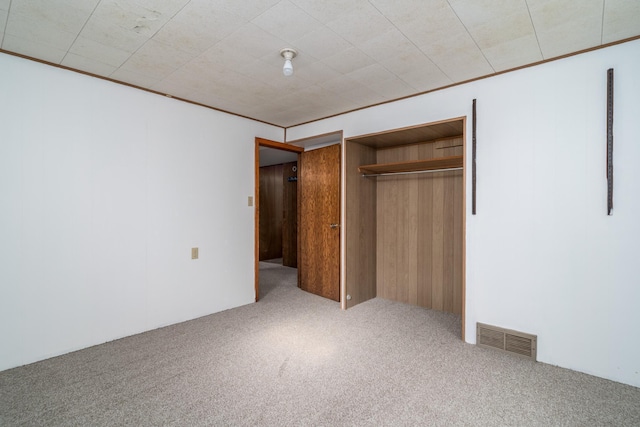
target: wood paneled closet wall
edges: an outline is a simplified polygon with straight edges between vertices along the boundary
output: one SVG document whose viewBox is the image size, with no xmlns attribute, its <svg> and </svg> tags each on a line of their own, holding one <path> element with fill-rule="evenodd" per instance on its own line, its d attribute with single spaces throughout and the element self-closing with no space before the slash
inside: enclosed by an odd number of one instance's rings
<svg viewBox="0 0 640 427">
<path fill-rule="evenodd" d="M 349 139 L 345 141 L 346 157 L 346 291 L 350 298 L 347 302 L 347 308 L 375 296 L 438 310 L 461 314 L 463 305 L 463 213 L 464 191 L 463 184 L 464 118 L 449 121 Z M 362 176 L 399 171 L 413 173 L 370 176 Z M 415 173 L 434 168 L 443 172 Z"/>
</svg>

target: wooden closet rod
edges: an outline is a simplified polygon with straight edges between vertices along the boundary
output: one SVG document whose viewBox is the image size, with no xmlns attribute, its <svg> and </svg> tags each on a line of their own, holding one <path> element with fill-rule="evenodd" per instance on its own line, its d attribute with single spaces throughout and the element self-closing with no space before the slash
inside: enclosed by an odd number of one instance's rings
<svg viewBox="0 0 640 427">
<path fill-rule="evenodd" d="M 419 174 L 424 173 L 428 173 L 445 172 L 450 171 L 463 170 L 463 167 L 457 167 L 455 168 L 438 169 L 430 170 L 413 171 L 401 172 L 393 172 L 373 174 L 362 174 L 362 177 L 374 177 L 381 176 L 398 175 Z"/>
</svg>

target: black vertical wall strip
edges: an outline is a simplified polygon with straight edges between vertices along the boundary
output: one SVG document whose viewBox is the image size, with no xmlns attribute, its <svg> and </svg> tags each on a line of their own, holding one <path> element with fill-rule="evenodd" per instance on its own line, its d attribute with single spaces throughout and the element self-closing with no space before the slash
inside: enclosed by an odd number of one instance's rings
<svg viewBox="0 0 640 427">
<path fill-rule="evenodd" d="M 613 203 L 613 95 L 614 70 L 612 68 L 607 71 L 607 163 L 606 167 L 607 179 L 607 209 L 608 215 L 612 215 Z"/>
<path fill-rule="evenodd" d="M 472 214 L 476 216 L 476 119 L 476 99 L 473 99 L 472 116 Z"/>
</svg>

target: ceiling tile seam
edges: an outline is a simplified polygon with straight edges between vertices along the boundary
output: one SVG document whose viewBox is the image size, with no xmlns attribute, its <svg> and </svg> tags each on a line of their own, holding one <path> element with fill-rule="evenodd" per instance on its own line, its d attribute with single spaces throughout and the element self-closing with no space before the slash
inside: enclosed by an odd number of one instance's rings
<svg viewBox="0 0 640 427">
<path fill-rule="evenodd" d="M 191 62 L 197 59 L 203 58 L 207 53 L 209 51 L 217 46 L 225 40 L 225 38 L 218 40 L 211 46 L 192 57 L 190 61 L 187 62 L 172 70 L 169 74 L 159 79 L 159 81 L 153 84 L 152 87 L 157 85 L 172 76 L 179 71 L 184 69 Z M 241 31 L 240 29 L 235 29 L 228 35 L 225 37 L 227 38 Z M 246 77 L 251 78 L 251 77 L 244 74 L 240 72 L 237 73 Z M 165 45 L 166 43 L 156 40 L 155 41 L 160 44 Z M 190 0 L 180 11 L 187 5 L 191 3 Z M 167 96 L 172 96 L 174 95 L 166 93 Z M 140 48 L 147 44 L 145 42 Z M 253 77 L 252 80 L 256 80 Z M 175 48 L 179 50 L 179 48 Z M 183 52 L 185 51 L 180 50 Z M 177 11 L 176 16 L 178 12 Z M 251 21 L 246 21 L 249 22 Z M 184 52 L 187 53 L 189 52 Z M 220 95 L 215 95 L 218 96 Z"/>
<path fill-rule="evenodd" d="M 12 1 L 13 0 L 9 0 L 9 6 L 7 10 L 7 15 L 5 19 L 3 30 L 2 34 L 0 38 L 0 47 L 1 49 L 4 43 L 4 38 L 6 31 L 6 29 L 8 22 L 9 17 L 11 13 Z"/>
<path fill-rule="evenodd" d="M 537 45 L 540 53 L 540 57 L 544 60 L 546 59 L 543 53 L 541 48 L 540 43 L 535 24 L 531 15 L 530 8 L 528 2 L 528 0 L 525 0 L 525 3 L 531 24 L 534 31 L 535 36 Z"/>
<path fill-rule="evenodd" d="M 256 20 L 265 14 L 275 6 L 274 5 L 266 9 L 258 15 L 247 21 L 276 38 L 282 40 L 281 36 L 277 34 L 275 34 L 259 25 L 254 21 Z M 304 9 L 292 2 L 289 3 L 293 6 L 314 21 L 323 26 L 325 25 L 317 19 L 311 15 Z M 278 4 L 282 2 L 282 1 L 275 3 Z M 283 40 L 287 43 L 290 41 Z"/>
<path fill-rule="evenodd" d="M 60 59 L 60 64 L 64 63 L 65 59 L 66 59 L 69 52 L 76 42 L 85 28 L 87 24 L 94 14 L 96 10 L 100 4 L 100 1 L 97 1 L 93 9 L 83 24 L 82 27 L 77 33 L 74 39 L 70 44 L 61 60 Z"/>
<path fill-rule="evenodd" d="M 461 24 L 469 36 L 474 43 L 478 50 L 481 54 L 487 63 L 491 68 L 491 70 L 495 73 L 496 71 L 493 65 L 486 56 L 484 52 L 480 47 L 477 41 L 473 36 L 465 24 L 462 20 L 458 15 L 455 10 L 451 5 L 449 0 L 447 0 L 447 3 L 449 7 L 458 20 Z"/>
<path fill-rule="evenodd" d="M 373 61 L 376 62 L 374 58 L 364 52 L 357 46 L 345 38 L 340 34 L 330 27 L 323 23 L 321 23 L 324 28 L 329 31 L 334 35 L 347 43 L 351 47 L 360 51 L 364 55 Z M 325 62 L 327 58 L 321 59 L 316 59 L 316 62 L 322 63 L 326 65 L 335 71 L 339 71 L 334 69 L 329 63 Z M 299 39 L 293 42 L 294 48 L 296 43 L 297 42 L 302 39 Z M 299 49 L 298 54 L 305 52 Z M 300 9 L 307 13 L 304 9 Z"/>
<path fill-rule="evenodd" d="M 122 68 L 122 66 L 128 62 L 132 57 L 144 47 L 146 46 L 148 42 L 152 39 L 157 43 L 170 47 L 169 45 L 160 41 L 153 39 L 168 23 L 189 4 L 192 2 L 189 0 L 185 5 L 177 11 L 166 20 L 163 25 L 158 28 L 155 32 L 148 37 L 146 41 L 139 46 L 135 51 L 131 53 L 127 59 L 111 73 L 109 74 L 109 78 Z M 159 79 L 160 81 L 169 76 L 165 76 Z M 172 74 L 178 69 L 173 69 Z M 126 30 L 131 31 L 131 29 L 126 28 Z"/>
<path fill-rule="evenodd" d="M 439 71 L 451 81 L 455 80 L 449 76 L 431 57 L 418 46 L 399 28 L 381 11 L 369 0 L 368 3 L 378 11 L 394 28 L 396 28 L 403 37 L 429 60 Z M 381 66 L 407 84 L 411 87 L 413 87 L 410 83 L 405 80 L 400 76 L 380 64 Z M 373 60 L 376 62 L 380 62 Z"/>
</svg>

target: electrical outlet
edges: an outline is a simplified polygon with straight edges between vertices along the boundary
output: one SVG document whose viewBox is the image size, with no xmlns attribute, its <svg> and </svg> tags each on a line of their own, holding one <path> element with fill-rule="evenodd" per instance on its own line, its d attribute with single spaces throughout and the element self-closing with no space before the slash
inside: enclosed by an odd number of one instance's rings
<svg viewBox="0 0 640 427">
<path fill-rule="evenodd" d="M 191 258 L 194 259 L 198 259 L 199 255 L 198 251 L 199 252 L 197 247 L 191 249 Z"/>
<path fill-rule="evenodd" d="M 253 206 L 253 196 L 248 196 L 248 205 L 249 207 Z"/>
</svg>

